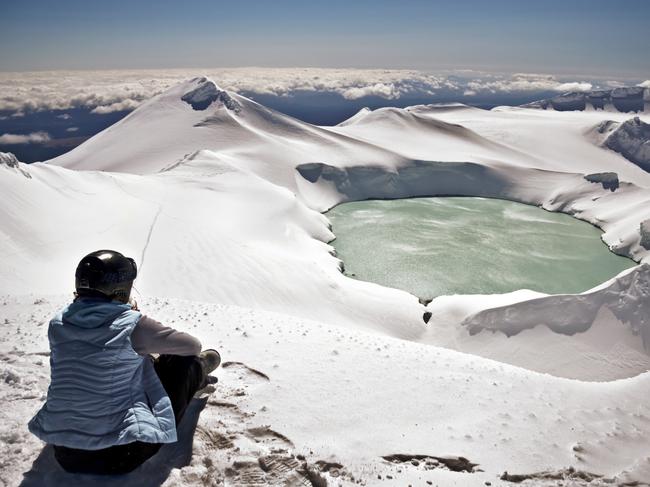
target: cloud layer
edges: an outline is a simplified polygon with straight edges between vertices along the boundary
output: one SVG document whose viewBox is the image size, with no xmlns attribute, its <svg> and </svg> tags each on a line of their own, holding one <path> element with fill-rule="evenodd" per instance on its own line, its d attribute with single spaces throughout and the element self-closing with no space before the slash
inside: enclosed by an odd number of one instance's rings
<svg viewBox="0 0 650 487">
<path fill-rule="evenodd" d="M 49 72 L 0 73 L 0 110 L 18 114 L 35 111 L 86 108 L 97 114 L 133 109 L 146 100 L 164 91 L 181 80 L 200 75 L 208 75 L 223 88 L 246 94 L 285 96 L 298 92 L 331 92 L 350 100 L 373 96 L 390 100 L 406 97 L 434 97 L 438 95 L 455 95 L 460 98 L 484 95 L 541 92 L 585 91 L 594 88 L 605 88 L 635 83 L 607 80 L 557 78 L 551 75 L 522 73 L 512 74 L 498 74 L 467 71 L 452 73 L 434 74 L 413 70 L 373 70 L 306 68 L 234 68 L 230 69 L 209 69 Z M 650 79 L 640 85 L 650 86 Z"/>
<path fill-rule="evenodd" d="M 40 144 L 45 143 L 50 141 L 51 139 L 48 133 L 40 131 L 42 132 L 35 132 L 28 134 L 15 134 L 7 133 L 0 135 L 0 144 L 4 144 L 8 145 L 15 144 Z"/>
</svg>

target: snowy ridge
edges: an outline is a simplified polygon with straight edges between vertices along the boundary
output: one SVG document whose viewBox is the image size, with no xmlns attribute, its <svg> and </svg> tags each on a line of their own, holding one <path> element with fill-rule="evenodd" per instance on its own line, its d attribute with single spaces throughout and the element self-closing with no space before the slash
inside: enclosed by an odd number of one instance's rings
<svg viewBox="0 0 650 487">
<path fill-rule="evenodd" d="M 299 166 L 297 170 L 307 182 L 298 184 L 302 195 L 312 204 L 327 208 L 344 201 L 352 201 L 368 199 L 389 199 L 421 196 L 446 195 L 475 196 L 499 198 L 540 206 L 552 211 L 561 211 L 594 224 L 605 231 L 603 238 L 614 252 L 631 257 L 638 261 L 648 261 L 650 254 L 640 244 L 641 236 L 639 225 L 648 210 L 647 199 L 648 191 L 626 182 L 613 192 L 601 184 L 593 183 L 580 174 L 536 170 L 494 164 L 490 166 L 467 162 L 458 163 L 426 161 L 415 161 L 396 169 L 389 170 L 364 166 L 359 167 L 337 168 L 320 163 L 311 163 Z M 521 187 L 521 181 L 526 181 L 525 189 Z M 331 195 L 332 199 L 324 199 L 324 195 Z M 624 208 L 620 206 L 622 200 L 627 204 Z M 329 191 L 320 191 L 323 186 Z"/>
<path fill-rule="evenodd" d="M 547 326 L 555 332 L 570 335 L 587 331 L 596 319 L 596 314 L 604 307 L 611 311 L 618 321 L 631 327 L 633 334 L 640 336 L 645 349 L 650 350 L 650 264 L 644 264 L 596 288 L 579 295 L 556 295 L 538 298 L 507 306 L 485 310 L 471 316 L 463 321 L 462 325 L 468 327 L 470 335 L 486 330 L 502 331 L 508 337 L 539 325 Z M 564 313 L 555 313 L 556 309 L 562 309 Z"/>
<path fill-rule="evenodd" d="M 196 95 L 195 90 L 218 90 L 211 80 L 196 78 L 179 85 L 152 99 L 120 121 L 71 151 L 48 162 L 73 169 L 113 171 L 142 174 L 154 173 L 176 162 L 187 154 L 203 149 L 217 151 L 221 154 L 232 155 L 237 159 L 239 167 L 252 169 L 270 179 L 289 187 L 293 179 L 292 166 L 312 158 L 316 150 L 329 160 L 345 162 L 350 153 L 368 162 L 377 160 L 394 162 L 400 157 L 378 148 L 300 121 L 270 109 L 237 94 L 218 91 L 240 107 L 237 111 L 229 109 L 221 102 L 210 104 L 205 110 L 195 110 L 181 98 Z"/>
<path fill-rule="evenodd" d="M 544 111 L 524 108 L 481 109 L 427 106 L 369 111 L 337 127 L 316 127 L 219 88 L 208 78 L 195 78 L 171 88 L 69 153 L 43 164 L 0 166 L 0 238 L 5 258 L 0 263 L 0 292 L 7 295 L 1 317 L 8 329 L 0 343 L 4 381 L 0 381 L 3 401 L 25 401 L 8 415 L 1 438 L 27 445 L 25 456 L 8 449 L 2 479 L 13 484 L 30 468 L 34 486 L 46 478 L 66 478 L 54 465 L 35 439 L 28 437 L 23 425 L 47 386 L 44 321 L 63 300 L 73 287 L 72 271 L 81 255 L 98 248 L 116 248 L 139 259 L 140 273 L 136 286 L 145 312 L 224 350 L 223 384 L 205 398 L 191 464 L 164 471 L 167 485 L 196 485 L 206 477 L 241 484 L 281 470 L 295 480 L 314 482 L 402 485 L 426 480 L 443 485 L 486 485 L 508 473 L 530 475 L 534 485 L 554 485 L 558 479 L 571 480 L 575 472 L 605 476 L 607 485 L 650 479 L 650 441 L 647 437 L 650 356 L 644 349 L 648 299 L 647 264 L 578 296 L 545 296 L 524 289 L 506 295 L 440 296 L 426 306 L 406 292 L 347 278 L 329 243 L 334 237 L 322 211 L 342 202 L 368 198 L 456 195 L 504 198 L 570 214 L 604 229 L 603 240 L 616 252 L 650 264 L 649 233 L 650 174 L 612 150 L 598 146 L 589 131 L 606 119 L 622 124 L 629 116 L 617 113 Z M 140 485 L 162 467 L 153 465 L 128 480 Z M 511 321 L 532 308 L 540 313 Z"/>
<path fill-rule="evenodd" d="M 367 107 L 363 107 L 355 114 L 351 117 L 338 124 L 337 126 L 343 126 L 350 125 L 356 123 L 362 119 L 366 115 L 372 112 L 372 110 L 371 109 Z"/>
</svg>

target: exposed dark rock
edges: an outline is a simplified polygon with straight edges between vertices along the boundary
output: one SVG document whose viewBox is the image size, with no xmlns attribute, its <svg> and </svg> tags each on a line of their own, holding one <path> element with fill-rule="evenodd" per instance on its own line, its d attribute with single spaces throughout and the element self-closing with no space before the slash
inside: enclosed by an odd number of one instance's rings
<svg viewBox="0 0 650 487">
<path fill-rule="evenodd" d="M 13 153 L 9 152 L 0 152 L 0 166 L 4 165 L 15 170 L 19 172 L 24 176 L 31 179 L 31 174 L 25 169 L 22 167 L 27 167 L 23 164 L 21 168 L 21 164 Z"/>
<path fill-rule="evenodd" d="M 629 87 L 625 88 L 616 88 L 611 91 L 611 99 L 614 106 L 618 110 L 622 112 L 644 112 L 644 88 L 640 87 Z"/>
<path fill-rule="evenodd" d="M 586 175 L 585 174 L 584 179 L 592 183 L 601 183 L 604 189 L 610 189 L 613 193 L 619 186 L 619 181 L 617 173 L 613 172 L 604 172 L 602 173 L 597 173 Z"/>
<path fill-rule="evenodd" d="M 598 124 L 597 128 L 597 132 L 600 134 L 606 134 L 612 131 L 617 128 L 620 124 L 617 122 L 610 120 L 606 120 Z"/>
<path fill-rule="evenodd" d="M 509 474 L 507 471 L 502 474 L 500 478 L 501 480 L 515 483 L 520 483 L 529 480 L 554 480 L 558 481 L 563 480 L 579 480 L 587 482 L 591 482 L 598 479 L 601 479 L 607 483 L 612 483 L 612 479 L 603 479 L 602 475 L 595 474 L 575 469 L 570 467 L 565 469 L 556 471 L 546 471 L 527 474 Z"/>
<path fill-rule="evenodd" d="M 594 90 L 583 92 L 569 92 L 550 98 L 529 103 L 521 106 L 528 108 L 536 108 L 545 109 L 552 108 L 558 111 L 577 110 L 584 110 L 588 107 L 592 107 L 595 109 L 604 109 L 609 106 L 621 112 L 643 112 L 649 99 L 648 97 L 650 90 L 646 90 L 642 87 L 637 86 L 631 87 L 616 88 L 609 90 Z"/>
<path fill-rule="evenodd" d="M 441 457 L 429 455 L 407 454 L 394 454 L 381 457 L 390 463 L 407 463 L 416 466 L 422 465 L 426 468 L 445 468 L 452 471 L 473 473 L 477 471 L 478 464 L 470 462 L 467 458 L 463 457 L 449 456 Z M 417 461 L 417 465 L 413 463 L 413 461 Z"/>
<path fill-rule="evenodd" d="M 640 225 L 640 232 L 641 238 L 640 243 L 646 250 L 650 250 L 650 219 L 643 221 Z"/>
<path fill-rule="evenodd" d="M 611 90 L 595 90 L 587 93 L 587 99 L 590 104 L 596 109 L 604 109 L 610 98 L 611 94 Z"/>
<path fill-rule="evenodd" d="M 0 164 L 4 164 L 8 166 L 9 167 L 15 168 L 19 167 L 19 162 L 15 155 L 13 153 L 7 152 L 0 152 Z"/>
<path fill-rule="evenodd" d="M 555 110 L 560 111 L 564 111 L 585 110 L 586 106 L 586 97 L 584 93 L 576 92 L 571 92 L 554 97 L 550 101 L 550 103 Z"/>
<path fill-rule="evenodd" d="M 296 169 L 303 178 L 312 183 L 316 182 L 322 174 L 323 169 L 325 165 L 321 163 L 307 163 L 299 165 Z"/>
<path fill-rule="evenodd" d="M 619 125 L 605 140 L 604 145 L 610 149 L 617 152 L 646 171 L 650 172 L 650 125 L 640 120 L 639 117 L 634 117 Z"/>
<path fill-rule="evenodd" d="M 193 109 L 199 111 L 207 109 L 213 102 L 218 101 L 229 110 L 239 113 L 241 109 L 241 105 L 225 91 L 218 88 L 215 83 L 205 78 L 200 78 L 201 83 L 198 87 L 182 96 L 181 99 L 192 106 Z"/>
</svg>

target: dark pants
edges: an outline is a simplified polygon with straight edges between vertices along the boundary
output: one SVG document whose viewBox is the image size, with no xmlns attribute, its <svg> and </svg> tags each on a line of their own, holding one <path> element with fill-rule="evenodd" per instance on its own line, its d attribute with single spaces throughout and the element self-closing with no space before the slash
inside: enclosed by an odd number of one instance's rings
<svg viewBox="0 0 650 487">
<path fill-rule="evenodd" d="M 66 471 L 76 473 L 111 474 L 121 474 L 130 472 L 154 455 L 161 448 L 162 444 L 136 441 L 132 443 L 114 446 L 98 450 L 83 450 L 54 445 L 55 458 Z M 198 358 L 194 356 L 161 355 L 154 362 L 155 369 L 165 390 L 171 401 L 177 426 L 194 394 L 204 385 L 206 378 Z"/>
</svg>

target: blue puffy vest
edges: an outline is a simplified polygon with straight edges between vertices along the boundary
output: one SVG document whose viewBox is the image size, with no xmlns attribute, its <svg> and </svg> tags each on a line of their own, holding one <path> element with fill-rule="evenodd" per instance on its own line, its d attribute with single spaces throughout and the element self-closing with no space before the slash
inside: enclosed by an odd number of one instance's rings
<svg viewBox="0 0 650 487">
<path fill-rule="evenodd" d="M 154 369 L 151 358 L 138 355 L 132 347 L 130 336 L 141 317 L 140 313 L 119 302 L 88 298 L 80 298 L 58 313 L 50 322 L 49 329 L 51 380 L 45 404 L 29 423 L 29 430 L 45 442 L 77 449 L 95 450 L 136 441 L 152 443 L 171 443 L 177 440 L 175 421 L 171 403 Z"/>
</svg>

